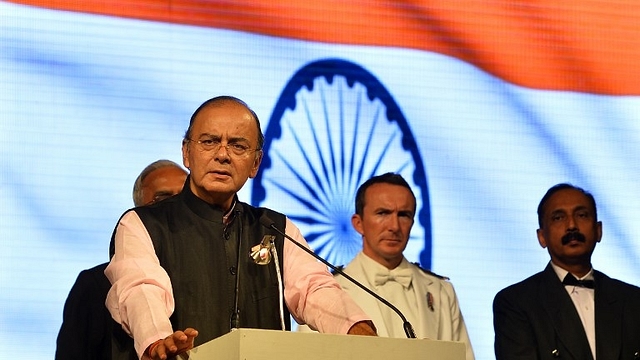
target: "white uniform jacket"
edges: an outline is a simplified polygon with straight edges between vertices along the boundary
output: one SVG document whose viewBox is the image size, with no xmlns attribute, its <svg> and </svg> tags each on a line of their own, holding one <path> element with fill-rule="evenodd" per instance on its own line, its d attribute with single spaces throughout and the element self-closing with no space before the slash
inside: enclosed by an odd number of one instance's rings
<svg viewBox="0 0 640 360">
<path fill-rule="evenodd" d="M 464 320 L 460 310 L 456 294 L 452 284 L 445 278 L 438 276 L 420 268 L 414 264 L 409 264 L 412 270 L 412 285 L 415 290 L 418 317 L 419 321 L 412 324 L 418 338 L 426 338 L 435 340 L 460 341 L 465 343 L 467 350 L 466 360 L 473 360 L 474 356 Z M 379 336 L 388 337 L 389 333 L 385 326 L 382 314 L 383 311 L 394 312 L 390 308 L 339 274 L 335 278 L 341 286 L 371 318 L 376 326 Z M 371 290 L 376 291 L 375 285 L 370 282 L 365 274 L 364 261 L 366 256 L 361 252 L 342 270 L 347 274 L 360 282 Z M 402 323 L 401 319 L 398 315 L 398 322 Z M 405 257 L 402 262 L 407 262 Z"/>
</svg>

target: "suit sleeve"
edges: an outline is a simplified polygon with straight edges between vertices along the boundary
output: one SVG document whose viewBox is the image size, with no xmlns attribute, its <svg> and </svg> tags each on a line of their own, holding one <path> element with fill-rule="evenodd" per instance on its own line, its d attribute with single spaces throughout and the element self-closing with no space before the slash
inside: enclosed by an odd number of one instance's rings
<svg viewBox="0 0 640 360">
<path fill-rule="evenodd" d="M 528 318 L 525 312 L 521 307 L 518 300 L 511 294 L 503 290 L 496 295 L 493 304 L 494 329 L 495 333 L 495 341 L 494 345 L 496 360 L 534 360 L 538 359 L 535 337 Z"/>
<path fill-rule="evenodd" d="M 102 273 L 104 266 L 82 271 L 78 276 L 65 302 L 63 312 L 63 321 L 57 339 L 55 359 L 75 360 L 103 359 L 109 354 L 107 329 L 107 311 L 104 304 L 109 283 Z"/>
</svg>

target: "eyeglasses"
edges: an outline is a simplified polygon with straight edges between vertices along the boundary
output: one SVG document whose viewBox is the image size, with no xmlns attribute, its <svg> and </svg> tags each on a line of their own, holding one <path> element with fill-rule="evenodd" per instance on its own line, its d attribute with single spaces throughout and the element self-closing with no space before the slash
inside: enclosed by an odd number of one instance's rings
<svg viewBox="0 0 640 360">
<path fill-rule="evenodd" d="M 247 145 L 240 143 L 235 142 L 222 145 L 222 142 L 220 140 L 212 138 L 206 138 L 198 140 L 188 139 L 187 137 L 186 141 L 191 141 L 196 143 L 199 149 L 199 150 L 209 152 L 211 151 L 218 152 L 222 146 L 230 154 L 240 156 L 256 151 L 262 150 L 258 148 L 254 149 L 251 148 Z"/>
</svg>

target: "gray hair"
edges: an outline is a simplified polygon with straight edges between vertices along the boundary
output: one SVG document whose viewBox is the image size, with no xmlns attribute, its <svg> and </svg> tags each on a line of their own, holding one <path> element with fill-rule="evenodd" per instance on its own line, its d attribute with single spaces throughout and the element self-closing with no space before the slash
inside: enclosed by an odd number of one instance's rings
<svg viewBox="0 0 640 360">
<path fill-rule="evenodd" d="M 154 162 L 145 167 L 135 181 L 132 194 L 133 200 L 135 206 L 140 206 L 144 205 L 143 198 L 142 188 L 142 184 L 145 179 L 149 174 L 158 169 L 166 167 L 175 167 L 182 170 L 182 167 L 176 163 L 170 160 L 162 159 Z"/>
</svg>

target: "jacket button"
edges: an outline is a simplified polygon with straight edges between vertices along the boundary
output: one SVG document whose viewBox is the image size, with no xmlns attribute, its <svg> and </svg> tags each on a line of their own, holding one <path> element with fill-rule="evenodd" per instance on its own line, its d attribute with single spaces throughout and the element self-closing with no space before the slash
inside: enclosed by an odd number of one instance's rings
<svg viewBox="0 0 640 360">
<path fill-rule="evenodd" d="M 237 271 L 237 270 L 235 266 L 231 266 L 229 269 L 231 274 L 234 275 L 236 275 Z"/>
</svg>

